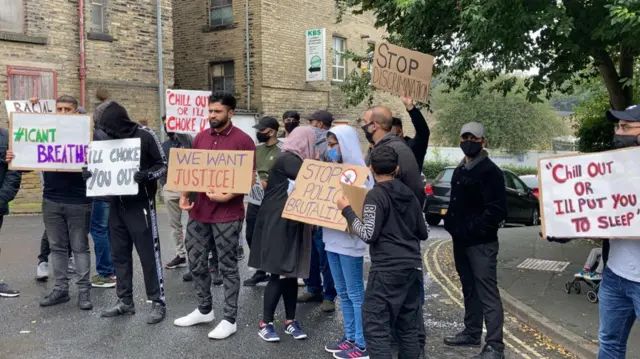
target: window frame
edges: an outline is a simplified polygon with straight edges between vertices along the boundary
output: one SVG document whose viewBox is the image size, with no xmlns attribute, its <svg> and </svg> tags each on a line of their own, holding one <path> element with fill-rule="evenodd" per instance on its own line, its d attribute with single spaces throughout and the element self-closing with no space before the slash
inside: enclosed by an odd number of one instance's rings
<svg viewBox="0 0 640 359">
<path fill-rule="evenodd" d="M 27 76 L 34 77 L 34 81 L 41 77 L 41 73 L 45 72 L 52 73 L 53 81 L 53 87 L 54 99 L 58 98 L 58 88 L 57 73 L 54 69 L 46 68 L 31 67 L 19 66 L 7 65 L 6 79 L 7 91 L 7 95 L 6 93 L 7 100 L 27 100 L 25 99 L 13 99 L 11 95 L 11 77 L 14 75 Z M 32 97 L 38 97 L 37 88 L 35 85 L 36 92 Z"/>
<path fill-rule="evenodd" d="M 106 11 L 105 13 L 106 4 L 106 0 L 91 0 L 90 3 L 91 21 L 91 25 L 90 29 L 92 33 L 104 34 L 108 34 L 107 28 Z M 93 22 L 93 11 L 94 6 L 98 6 L 102 9 L 100 10 L 101 14 L 101 22 L 100 29 L 97 29 L 95 24 Z"/>
<path fill-rule="evenodd" d="M 6 30 L 0 30 L 0 32 L 2 32 L 14 34 L 25 34 L 26 16 L 25 17 L 26 9 L 26 5 L 24 0 L 16 0 L 20 2 L 20 7 L 19 5 L 20 11 L 20 17 L 19 15 L 20 21 L 20 29 L 18 32 L 14 31 Z"/>
<path fill-rule="evenodd" d="M 208 14 L 209 20 L 209 27 L 213 28 L 226 27 L 233 26 L 233 13 L 232 14 L 229 23 L 215 24 L 214 26 L 213 21 L 213 14 L 214 10 L 218 10 L 223 9 L 228 7 L 231 8 L 232 12 L 233 12 L 233 1 L 231 0 L 229 5 L 214 5 L 215 0 L 210 0 L 209 3 L 209 16 Z"/>
<path fill-rule="evenodd" d="M 347 48 L 347 39 L 343 37 L 334 35 L 332 38 L 332 52 L 333 50 L 332 59 L 332 75 L 331 82 L 345 82 L 347 75 L 347 59 L 341 56 L 340 60 L 344 63 L 342 66 L 337 63 L 336 57 L 345 53 Z M 342 45 L 342 50 L 338 51 L 335 46 L 337 40 L 341 41 Z M 343 68 L 344 72 L 344 76 L 342 79 L 338 78 L 338 70 Z"/>
<path fill-rule="evenodd" d="M 236 84 L 235 73 L 235 60 L 227 60 L 225 61 L 213 61 L 209 63 L 209 75 L 210 89 L 213 93 L 215 91 L 214 86 L 214 78 L 220 78 L 224 81 L 223 85 L 223 89 L 222 91 L 234 94 L 236 93 L 235 84 Z M 214 70 L 213 72 L 215 66 L 222 66 L 222 70 L 223 74 L 222 76 L 214 76 Z M 225 87 L 229 77 L 230 77 L 233 81 L 233 87 L 230 91 Z M 232 71 L 231 75 L 227 75 L 225 69 L 225 65 L 230 64 L 232 65 Z"/>
</svg>

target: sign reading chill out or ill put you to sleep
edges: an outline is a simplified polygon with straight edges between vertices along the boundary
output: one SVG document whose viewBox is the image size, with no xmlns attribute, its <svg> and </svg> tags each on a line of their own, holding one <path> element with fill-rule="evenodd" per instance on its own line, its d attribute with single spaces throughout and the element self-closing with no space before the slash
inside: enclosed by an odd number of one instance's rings
<svg viewBox="0 0 640 359">
<path fill-rule="evenodd" d="M 67 115 L 24 113 L 14 113 L 10 115 L 9 130 L 11 135 L 9 147 L 15 156 L 10 165 L 11 170 L 55 171 L 72 172 L 79 171 L 85 166 L 87 149 L 93 134 L 92 118 L 88 115 Z"/>
<path fill-rule="evenodd" d="M 543 237 L 548 236 L 562 238 L 640 238 L 640 168 L 637 163 L 640 153 L 640 147 L 595 153 L 571 155 L 538 160 L 538 168 L 540 187 L 540 197 L 543 215 L 542 220 Z"/>
<path fill-rule="evenodd" d="M 88 170 L 93 174 L 87 181 L 87 197 L 104 196 L 133 195 L 138 194 L 139 186 L 134 180 L 134 174 L 139 170 L 141 145 L 140 138 L 100 141 L 95 141 L 90 144 L 88 155 Z"/>
</svg>

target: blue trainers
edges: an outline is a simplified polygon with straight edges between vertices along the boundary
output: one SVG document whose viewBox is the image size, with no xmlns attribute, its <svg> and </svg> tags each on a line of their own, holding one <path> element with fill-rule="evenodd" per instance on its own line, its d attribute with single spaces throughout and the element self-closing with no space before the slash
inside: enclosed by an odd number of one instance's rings
<svg viewBox="0 0 640 359">
<path fill-rule="evenodd" d="M 366 349 L 361 349 L 356 346 L 351 347 L 353 348 L 347 350 L 336 353 L 333 354 L 334 358 L 339 359 L 352 359 L 356 358 L 361 359 L 369 359 L 369 357 L 368 353 Z"/>
<path fill-rule="evenodd" d="M 286 325 L 285 332 L 288 334 L 292 335 L 294 339 L 298 340 L 307 338 L 307 334 L 300 328 L 300 324 L 296 321 L 295 320 L 290 323 Z"/>
<path fill-rule="evenodd" d="M 259 333 L 258 333 L 260 337 L 264 340 L 268 342 L 279 342 L 280 338 L 277 332 L 276 331 L 273 323 L 270 323 L 266 324 L 261 324 Z"/>
<path fill-rule="evenodd" d="M 330 345 L 325 346 L 325 350 L 330 353 L 336 353 L 344 351 L 351 349 L 355 346 L 354 343 L 350 341 L 345 338 L 338 342 L 338 343 Z"/>
</svg>

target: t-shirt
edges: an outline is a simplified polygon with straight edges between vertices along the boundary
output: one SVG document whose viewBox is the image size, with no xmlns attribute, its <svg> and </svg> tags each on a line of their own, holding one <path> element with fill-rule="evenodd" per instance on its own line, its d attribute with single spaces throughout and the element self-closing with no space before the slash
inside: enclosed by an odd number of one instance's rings
<svg viewBox="0 0 640 359">
<path fill-rule="evenodd" d="M 617 275 L 627 280 L 640 283 L 640 241 L 636 240 L 622 239 L 610 239 L 610 248 L 607 263 L 607 267 Z"/>
<path fill-rule="evenodd" d="M 54 202 L 70 204 L 81 204 L 90 203 L 92 199 L 86 196 L 86 183 L 82 178 L 82 174 L 78 172 L 43 172 L 42 178 L 44 183 L 43 194 L 43 198 Z"/>
<path fill-rule="evenodd" d="M 269 171 L 273 165 L 278 155 L 280 154 L 283 144 L 281 141 L 277 141 L 275 145 L 268 146 L 264 144 L 256 146 L 256 170 L 261 180 L 266 182 L 268 179 Z"/>
</svg>

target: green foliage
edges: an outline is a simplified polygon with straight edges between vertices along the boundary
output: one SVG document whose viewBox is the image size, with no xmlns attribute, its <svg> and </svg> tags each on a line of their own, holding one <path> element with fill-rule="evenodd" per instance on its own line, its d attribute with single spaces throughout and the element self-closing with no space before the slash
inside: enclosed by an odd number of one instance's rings
<svg viewBox="0 0 640 359">
<path fill-rule="evenodd" d="M 578 150 L 581 152 L 598 152 L 612 149 L 612 139 L 614 131 L 614 124 L 605 120 L 605 113 L 610 107 L 607 94 L 602 92 L 581 103 L 576 107 L 574 115 L 577 122 L 575 126 L 576 131 L 576 135 L 579 139 L 578 144 Z"/>
<path fill-rule="evenodd" d="M 438 174 L 444 170 L 444 168 L 451 166 L 456 166 L 456 163 L 438 160 L 430 160 L 425 162 L 423 168 L 423 172 L 427 178 L 432 180 L 436 178 Z M 518 176 L 527 175 L 537 175 L 537 167 L 530 167 L 510 165 L 502 165 L 501 168 L 509 170 Z"/>
<path fill-rule="evenodd" d="M 423 167 L 423 172 L 428 179 L 435 179 L 440 172 L 446 167 L 451 166 L 455 166 L 456 163 L 444 160 L 441 156 L 438 147 L 430 151 L 427 156 L 430 160 L 424 162 Z"/>
<path fill-rule="evenodd" d="M 346 77 L 343 83 L 340 84 L 340 88 L 344 95 L 344 105 L 348 108 L 357 106 L 364 102 L 369 107 L 373 102 L 373 89 L 369 84 L 371 80 L 370 72 L 359 69 L 353 69 Z"/>
<path fill-rule="evenodd" d="M 536 167 L 519 166 L 513 165 L 502 165 L 501 168 L 508 170 L 514 173 L 514 174 L 518 176 L 529 175 L 537 175 L 537 171 L 538 172 Z"/>
</svg>

